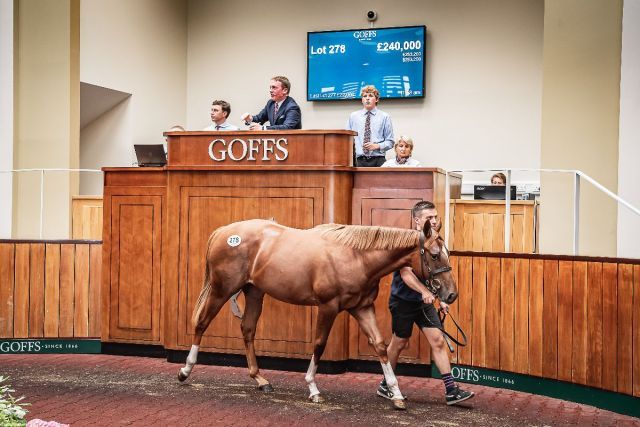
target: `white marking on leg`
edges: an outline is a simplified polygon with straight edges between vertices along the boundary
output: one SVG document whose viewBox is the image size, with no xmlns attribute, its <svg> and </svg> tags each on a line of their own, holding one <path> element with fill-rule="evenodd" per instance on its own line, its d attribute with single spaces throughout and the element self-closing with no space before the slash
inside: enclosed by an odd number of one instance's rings
<svg viewBox="0 0 640 427">
<path fill-rule="evenodd" d="M 180 371 L 185 377 L 189 377 L 194 365 L 196 364 L 198 354 L 199 350 L 199 346 L 197 345 L 192 345 L 191 349 L 187 358 L 185 367 L 181 368 Z"/>
<path fill-rule="evenodd" d="M 399 388 L 397 379 L 389 362 L 385 363 L 381 363 L 382 367 L 385 378 L 388 388 L 392 391 L 393 395 L 393 400 L 400 399 L 404 399 L 404 398 Z"/>
<path fill-rule="evenodd" d="M 320 393 L 315 382 L 315 375 L 317 370 L 317 366 L 314 359 L 313 355 L 307 372 L 305 376 L 305 379 L 308 384 L 310 392 L 309 399 L 316 395 L 319 395 Z"/>
</svg>

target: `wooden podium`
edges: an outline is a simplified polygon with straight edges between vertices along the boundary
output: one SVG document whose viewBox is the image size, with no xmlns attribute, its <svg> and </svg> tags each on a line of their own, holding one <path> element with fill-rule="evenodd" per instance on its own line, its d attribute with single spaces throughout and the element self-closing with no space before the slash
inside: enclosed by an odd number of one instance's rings
<svg viewBox="0 0 640 427">
<path fill-rule="evenodd" d="M 160 168 L 104 168 L 104 183 L 102 321 L 102 341 L 161 345 L 168 349 L 185 350 L 191 346 L 191 313 L 203 283 L 205 250 L 210 233 L 221 225 L 252 218 L 272 218 L 286 226 L 306 229 L 328 222 L 407 227 L 410 223 L 410 209 L 416 201 L 427 199 L 444 204 L 444 172 L 435 168 L 388 169 L 351 167 L 353 132 L 342 130 L 294 130 L 251 132 L 168 132 L 168 165 Z M 316 308 L 290 305 L 266 297 L 256 336 L 256 351 L 261 355 L 308 359 L 312 353 Z M 202 351 L 245 354 L 239 323 L 226 304 L 209 328 L 202 341 Z M 356 325 L 343 313 L 336 319 L 323 359 L 337 361 L 370 356 Z M 386 300 L 377 299 L 382 330 L 389 330 Z M 453 197 L 461 184 L 453 179 Z M 413 359 L 424 359 L 424 351 Z"/>
</svg>

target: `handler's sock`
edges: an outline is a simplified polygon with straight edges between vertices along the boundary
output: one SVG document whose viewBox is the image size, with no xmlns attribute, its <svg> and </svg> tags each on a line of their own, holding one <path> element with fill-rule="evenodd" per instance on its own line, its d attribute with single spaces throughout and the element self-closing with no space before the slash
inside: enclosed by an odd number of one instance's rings
<svg viewBox="0 0 640 427">
<path fill-rule="evenodd" d="M 454 390 L 455 388 L 455 383 L 451 373 L 445 373 L 447 374 L 442 374 L 442 379 L 444 383 L 446 390 L 446 394 L 448 394 Z"/>
</svg>

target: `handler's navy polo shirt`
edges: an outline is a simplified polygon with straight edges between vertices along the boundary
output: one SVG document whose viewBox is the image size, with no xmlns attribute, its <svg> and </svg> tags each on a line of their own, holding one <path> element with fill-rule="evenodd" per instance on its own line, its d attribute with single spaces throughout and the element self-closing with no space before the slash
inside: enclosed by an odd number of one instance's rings
<svg viewBox="0 0 640 427">
<path fill-rule="evenodd" d="M 421 294 L 415 291 L 405 284 L 401 277 L 400 271 L 395 271 L 393 274 L 393 278 L 391 288 L 391 297 L 393 297 L 412 302 L 422 302 L 422 298 Z"/>
</svg>

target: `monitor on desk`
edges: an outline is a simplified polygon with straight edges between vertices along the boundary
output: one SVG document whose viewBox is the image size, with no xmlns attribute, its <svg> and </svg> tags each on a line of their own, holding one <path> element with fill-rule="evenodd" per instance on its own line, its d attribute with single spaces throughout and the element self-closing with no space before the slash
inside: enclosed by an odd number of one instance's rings
<svg viewBox="0 0 640 427">
<path fill-rule="evenodd" d="M 505 200 L 505 186 L 501 185 L 474 185 L 474 200 Z M 510 196 L 511 200 L 516 200 L 516 186 L 511 185 L 510 188 Z"/>
</svg>

